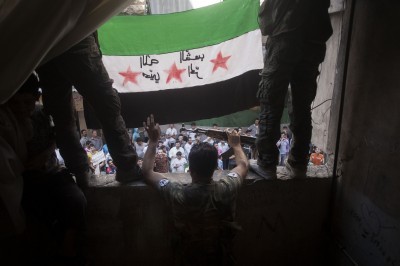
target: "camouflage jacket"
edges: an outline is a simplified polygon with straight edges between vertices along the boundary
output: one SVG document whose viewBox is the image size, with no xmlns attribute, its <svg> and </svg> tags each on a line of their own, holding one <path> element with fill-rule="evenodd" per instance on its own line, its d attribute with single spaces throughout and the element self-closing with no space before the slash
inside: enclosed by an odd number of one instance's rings
<svg viewBox="0 0 400 266">
<path fill-rule="evenodd" d="M 303 34 L 307 36 L 308 39 L 321 41 L 324 42 L 332 35 L 332 29 L 328 9 L 330 5 L 330 0 L 265 0 L 260 7 L 258 20 L 261 31 L 264 35 L 275 36 L 301 28 L 303 28 Z"/>
<path fill-rule="evenodd" d="M 236 201 L 237 195 L 242 183 L 242 179 L 236 173 L 232 172 L 218 181 L 213 181 L 209 184 L 198 184 L 194 183 L 185 185 L 164 179 L 160 181 L 159 188 L 163 197 L 171 208 L 176 232 L 176 236 L 175 249 L 178 250 L 178 264 L 191 265 L 226 265 L 231 264 L 232 260 L 231 248 L 233 239 L 239 227 L 234 221 L 235 217 Z"/>
</svg>

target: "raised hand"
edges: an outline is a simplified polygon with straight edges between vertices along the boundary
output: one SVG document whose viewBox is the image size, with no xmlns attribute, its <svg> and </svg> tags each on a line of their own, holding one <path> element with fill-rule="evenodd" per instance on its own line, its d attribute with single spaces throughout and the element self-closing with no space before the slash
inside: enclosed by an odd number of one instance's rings
<svg viewBox="0 0 400 266">
<path fill-rule="evenodd" d="M 235 130 L 230 131 L 228 128 L 226 131 L 226 133 L 228 137 L 228 143 L 232 148 L 236 146 L 239 146 L 239 148 L 241 144 L 240 141 L 240 134 Z"/>
<path fill-rule="evenodd" d="M 147 116 L 147 123 L 143 121 L 143 125 L 147 132 L 149 137 L 150 141 L 155 142 L 156 142 L 159 140 L 160 136 L 160 129 L 159 124 L 154 122 L 154 117 L 152 113 L 148 118 Z"/>
</svg>

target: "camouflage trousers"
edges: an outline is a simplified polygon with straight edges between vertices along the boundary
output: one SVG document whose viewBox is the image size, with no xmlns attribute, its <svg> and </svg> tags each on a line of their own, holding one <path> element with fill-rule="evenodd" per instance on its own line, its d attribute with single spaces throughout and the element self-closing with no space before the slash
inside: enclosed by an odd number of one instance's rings
<svg viewBox="0 0 400 266">
<path fill-rule="evenodd" d="M 262 77 L 257 94 L 257 96 L 260 101 L 260 115 L 259 134 L 256 141 L 256 145 L 259 153 L 258 164 L 265 167 L 278 165 L 279 151 L 276 144 L 280 137 L 280 124 L 282 115 L 284 108 L 286 95 L 290 86 L 292 104 L 288 106 L 290 119 L 290 128 L 293 133 L 292 145 L 289 156 L 289 161 L 294 164 L 306 164 L 308 160 L 309 143 L 310 143 L 312 129 L 311 120 L 311 104 L 314 99 L 316 94 L 317 84 L 316 80 L 319 74 L 319 64 L 324 60 L 326 48 L 325 43 L 316 41 L 308 40 L 302 35 L 300 31 L 294 31 L 272 37 L 269 37 L 266 44 L 266 54 L 264 60 L 264 68 L 261 72 Z"/>
<path fill-rule="evenodd" d="M 68 168 L 75 173 L 79 173 L 89 168 L 87 156 L 80 143 L 75 122 L 72 94 L 72 84 L 93 109 L 102 127 L 109 151 L 116 166 L 122 170 L 128 171 L 136 166 L 137 155 L 130 142 L 124 121 L 120 113 L 121 109 L 120 99 L 116 91 L 112 86 L 112 82 L 105 68 L 101 58 L 101 54 L 93 33 L 59 56 L 53 59 L 38 69 L 41 86 L 43 90 L 43 101 L 46 112 L 52 116 L 55 124 L 57 144 Z"/>
</svg>

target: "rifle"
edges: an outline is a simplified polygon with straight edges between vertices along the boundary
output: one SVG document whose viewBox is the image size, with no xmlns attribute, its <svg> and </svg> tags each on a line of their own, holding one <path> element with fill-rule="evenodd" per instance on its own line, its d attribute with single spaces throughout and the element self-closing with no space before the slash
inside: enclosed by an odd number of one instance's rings
<svg viewBox="0 0 400 266">
<path fill-rule="evenodd" d="M 226 132 L 222 130 L 211 129 L 201 128 L 197 128 L 193 130 L 192 129 L 188 129 L 185 131 L 189 131 L 194 133 L 198 133 L 205 134 L 206 136 L 221 140 L 228 141 L 228 136 Z M 254 146 L 255 144 L 256 137 L 249 136 L 245 135 L 240 135 L 240 141 L 243 146 L 245 144 L 250 146 Z M 223 159 L 227 159 L 234 154 L 232 148 L 230 148 L 225 152 L 221 154 L 221 155 Z"/>
</svg>

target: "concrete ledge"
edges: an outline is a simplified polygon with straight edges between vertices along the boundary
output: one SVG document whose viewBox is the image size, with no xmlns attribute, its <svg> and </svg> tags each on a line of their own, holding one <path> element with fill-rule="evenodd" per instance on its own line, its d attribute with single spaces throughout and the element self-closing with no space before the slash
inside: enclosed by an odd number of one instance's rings
<svg viewBox="0 0 400 266">
<path fill-rule="evenodd" d="M 331 178 L 311 177 L 300 180 L 287 179 L 284 175 L 284 169 L 280 169 L 279 180 L 262 180 L 256 175 L 250 173 L 240 194 L 237 203 L 237 220 L 243 230 L 235 237 L 235 254 L 238 265 L 323 265 L 325 233 L 323 225 L 326 221 L 331 183 Z M 151 189 L 142 182 L 136 182 L 126 185 L 122 185 L 114 180 L 114 176 L 100 176 L 87 191 L 88 207 L 88 239 L 89 257 L 94 265 L 173 265 L 173 249 L 171 245 L 171 235 L 172 223 L 170 213 L 155 190 Z M 170 178 L 185 183 L 190 181 L 189 174 L 169 174 Z M 217 179 L 226 174 L 226 171 L 217 171 L 213 178 Z M 317 176 L 325 170 L 318 169 L 309 170 Z"/>
<path fill-rule="evenodd" d="M 90 180 L 90 187 L 100 187 L 105 186 L 109 187 L 132 186 L 141 186 L 145 185 L 143 181 L 137 181 L 125 184 L 122 184 L 116 181 L 115 180 L 115 175 L 100 175 L 94 179 Z M 321 166 L 308 166 L 307 173 L 307 178 L 325 178 L 332 177 L 332 171 L 325 165 Z M 186 184 L 190 183 L 191 181 L 190 175 L 188 173 L 182 174 L 176 174 L 168 173 L 164 175 L 166 175 L 168 179 Z M 285 167 L 277 166 L 277 172 L 278 180 L 290 180 L 290 178 Z M 246 179 L 246 183 L 251 183 L 255 181 L 263 180 L 263 178 L 254 173 L 249 171 L 248 175 Z M 228 171 L 215 171 L 214 176 L 213 175 L 214 180 L 219 180 L 223 176 L 225 176 Z"/>
</svg>

